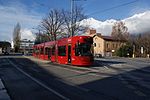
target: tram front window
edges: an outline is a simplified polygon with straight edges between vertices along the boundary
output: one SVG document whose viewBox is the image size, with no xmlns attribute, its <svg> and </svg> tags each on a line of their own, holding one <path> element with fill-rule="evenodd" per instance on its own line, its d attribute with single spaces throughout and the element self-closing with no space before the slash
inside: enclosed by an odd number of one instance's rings
<svg viewBox="0 0 150 100">
<path fill-rule="evenodd" d="M 76 49 L 75 50 L 75 55 L 78 56 L 91 56 L 92 55 L 91 50 L 91 44 L 82 43 L 75 46 Z"/>
</svg>

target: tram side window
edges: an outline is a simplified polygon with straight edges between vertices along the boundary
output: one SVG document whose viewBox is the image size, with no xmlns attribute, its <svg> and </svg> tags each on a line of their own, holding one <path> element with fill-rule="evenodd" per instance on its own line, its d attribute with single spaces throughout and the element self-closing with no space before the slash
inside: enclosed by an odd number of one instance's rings
<svg viewBox="0 0 150 100">
<path fill-rule="evenodd" d="M 40 50 L 40 54 L 43 54 L 44 50 L 44 48 L 41 48 Z"/>
<path fill-rule="evenodd" d="M 58 46 L 58 55 L 61 56 L 66 56 L 66 46 Z"/>
<path fill-rule="evenodd" d="M 55 55 L 55 46 L 53 46 L 52 49 L 52 55 Z"/>
<path fill-rule="evenodd" d="M 78 45 L 75 45 L 75 56 L 79 56 L 80 52 L 79 47 Z"/>
<path fill-rule="evenodd" d="M 48 55 L 48 51 L 49 51 L 47 47 L 45 49 L 45 55 Z"/>
</svg>

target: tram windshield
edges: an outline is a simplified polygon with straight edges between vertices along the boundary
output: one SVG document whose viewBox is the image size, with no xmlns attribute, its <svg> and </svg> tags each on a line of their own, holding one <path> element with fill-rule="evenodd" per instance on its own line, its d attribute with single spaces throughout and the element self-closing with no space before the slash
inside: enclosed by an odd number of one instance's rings
<svg viewBox="0 0 150 100">
<path fill-rule="evenodd" d="M 75 49 L 76 47 L 75 51 L 75 55 L 78 56 L 92 56 L 91 48 L 91 44 L 84 43 L 81 43 L 77 45 L 76 43 Z"/>
</svg>

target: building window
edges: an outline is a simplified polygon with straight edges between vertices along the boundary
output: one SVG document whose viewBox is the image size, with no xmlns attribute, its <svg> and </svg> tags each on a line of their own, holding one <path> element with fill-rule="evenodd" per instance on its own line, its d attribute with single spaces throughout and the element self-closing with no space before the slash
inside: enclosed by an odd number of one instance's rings
<svg viewBox="0 0 150 100">
<path fill-rule="evenodd" d="M 107 42 L 106 47 L 109 48 L 109 43 L 108 44 Z"/>
<path fill-rule="evenodd" d="M 113 48 L 115 48 L 114 42 L 113 44 Z"/>
<path fill-rule="evenodd" d="M 96 47 L 96 43 L 94 43 L 94 47 Z"/>
<path fill-rule="evenodd" d="M 116 49 L 118 47 L 117 43 L 116 45 Z"/>
</svg>

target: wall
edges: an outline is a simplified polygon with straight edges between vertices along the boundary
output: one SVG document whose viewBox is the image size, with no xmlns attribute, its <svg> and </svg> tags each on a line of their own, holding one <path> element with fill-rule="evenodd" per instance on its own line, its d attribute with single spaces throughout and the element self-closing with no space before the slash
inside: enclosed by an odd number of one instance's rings
<svg viewBox="0 0 150 100">
<path fill-rule="evenodd" d="M 94 55 L 99 54 L 101 54 L 101 56 L 104 56 L 104 40 L 101 38 L 97 36 L 96 35 L 93 39 L 93 42 L 96 43 L 96 46 L 94 46 Z"/>
</svg>

